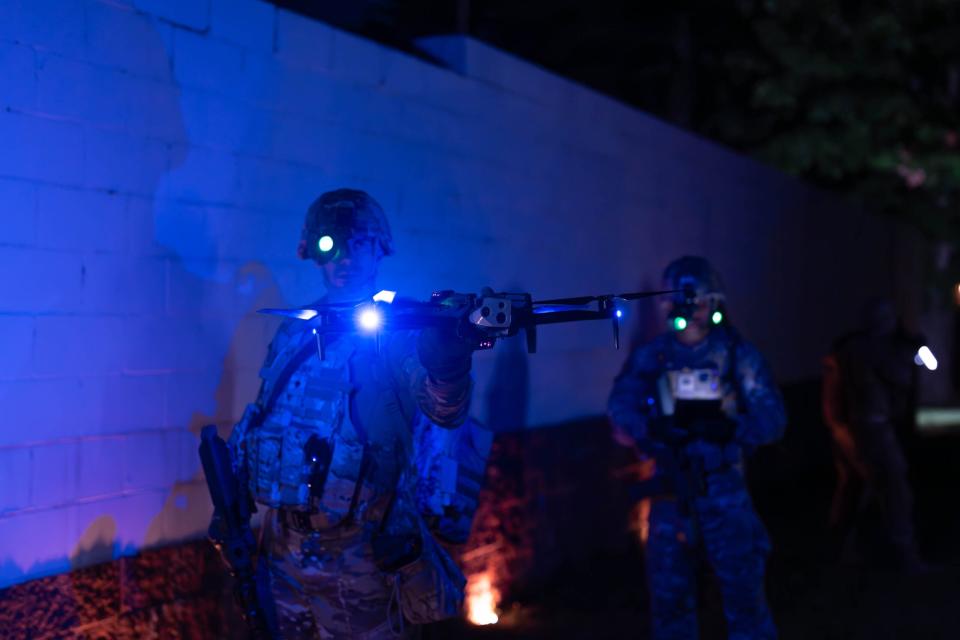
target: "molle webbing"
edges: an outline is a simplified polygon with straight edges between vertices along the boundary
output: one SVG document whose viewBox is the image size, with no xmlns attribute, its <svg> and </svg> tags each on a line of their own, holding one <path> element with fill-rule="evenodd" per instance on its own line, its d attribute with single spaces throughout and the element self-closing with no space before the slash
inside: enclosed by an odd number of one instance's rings
<svg viewBox="0 0 960 640">
<path fill-rule="evenodd" d="M 409 461 L 410 433 L 400 396 L 383 358 L 346 339 L 329 350 L 327 360 L 307 363 L 315 347 L 311 335 L 294 335 L 264 372 L 266 402 L 261 423 L 251 432 L 253 449 L 249 454 L 251 489 L 259 502 L 284 510 L 304 513 L 297 519 L 317 531 L 360 520 L 375 521 L 382 517 L 405 464 Z"/>
</svg>

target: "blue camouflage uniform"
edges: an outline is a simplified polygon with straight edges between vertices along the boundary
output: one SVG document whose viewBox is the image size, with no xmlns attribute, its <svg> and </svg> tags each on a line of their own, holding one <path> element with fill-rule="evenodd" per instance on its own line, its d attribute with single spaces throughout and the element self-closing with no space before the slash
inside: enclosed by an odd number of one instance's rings
<svg viewBox="0 0 960 640">
<path fill-rule="evenodd" d="M 328 340 L 324 361 L 314 351 L 294 371 L 271 407 L 263 407 L 276 378 L 293 356 L 315 340 L 308 324 L 288 319 L 278 329 L 260 374 L 263 381 L 258 399 L 232 433 L 229 442 L 237 466 L 248 470 L 250 490 L 258 504 L 267 507 L 261 553 L 268 563 L 279 628 L 283 638 L 377 638 L 416 637 L 417 631 L 398 617 L 397 586 L 375 563 L 373 542 L 378 534 L 429 536 L 416 507 L 416 475 L 412 434 L 413 421 L 423 412 L 436 424 L 451 427 L 466 420 L 471 389 L 469 355 L 439 379 L 420 364 L 417 332 L 399 332 L 383 334 L 380 351 L 370 336 L 342 335 Z M 444 564 L 452 575 L 452 592 L 462 588 L 462 574 L 445 559 Z"/>
<path fill-rule="evenodd" d="M 743 454 L 781 437 L 786 423 L 781 396 L 760 353 L 726 325 L 712 328 L 705 340 L 693 346 L 682 345 L 671 332 L 664 334 L 633 350 L 615 384 L 607 405 L 613 423 L 630 434 L 642 450 L 656 459 L 664 451 L 649 437 L 648 424 L 663 413 L 658 396 L 658 380 L 668 371 L 712 369 L 719 374 L 722 393 L 721 412 L 736 422 L 735 437 L 725 444 L 698 440 L 683 444 L 686 456 L 698 458 L 703 475 L 703 487 L 687 501 L 668 495 L 652 500 L 646 555 L 654 637 L 659 639 L 698 638 L 695 576 L 700 562 L 705 559 L 718 578 L 730 638 L 774 638 L 776 633 L 764 596 L 765 563 L 770 549 L 768 537 L 753 508 L 743 476 Z"/>
</svg>

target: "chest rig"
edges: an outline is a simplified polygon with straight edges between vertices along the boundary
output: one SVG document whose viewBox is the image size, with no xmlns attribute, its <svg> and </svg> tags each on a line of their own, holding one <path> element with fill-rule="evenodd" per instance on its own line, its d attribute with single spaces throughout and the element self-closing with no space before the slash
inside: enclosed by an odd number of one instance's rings
<svg viewBox="0 0 960 640">
<path fill-rule="evenodd" d="M 401 398 L 403 394 L 387 368 L 386 362 L 367 341 L 345 336 L 328 345 L 325 360 L 318 358 L 311 333 L 293 334 L 261 373 L 265 384 L 263 397 L 274 400 L 261 408 L 262 419 L 246 438 L 246 459 L 250 490 L 256 501 L 267 506 L 307 514 L 313 528 L 323 530 L 348 521 L 379 520 L 389 504 L 404 466 L 409 463 L 410 411 Z"/>
<path fill-rule="evenodd" d="M 695 415 L 698 411 L 721 412 L 729 417 L 735 417 L 742 409 L 743 398 L 739 392 L 737 380 L 737 360 L 736 353 L 739 343 L 737 335 L 714 330 L 701 350 L 692 350 L 668 343 L 657 355 L 658 371 L 655 375 L 656 398 L 649 398 L 648 404 L 657 406 L 661 415 L 674 415 L 692 407 Z"/>
</svg>

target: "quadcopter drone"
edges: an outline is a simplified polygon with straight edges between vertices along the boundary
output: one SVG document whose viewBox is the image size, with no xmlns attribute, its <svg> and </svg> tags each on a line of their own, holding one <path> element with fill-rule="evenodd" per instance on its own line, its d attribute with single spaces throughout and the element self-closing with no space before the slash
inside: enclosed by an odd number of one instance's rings
<svg viewBox="0 0 960 640">
<path fill-rule="evenodd" d="M 499 293 L 486 289 L 479 294 L 465 294 L 447 290 L 433 293 L 429 301 L 416 301 L 397 298 L 394 291 L 380 291 L 371 300 L 357 303 L 330 303 L 291 309 L 260 309 L 262 313 L 298 319 L 310 323 L 317 338 L 318 353 L 324 360 L 327 335 L 360 332 L 378 337 L 384 331 L 421 329 L 430 327 L 447 328 L 478 350 L 491 349 L 498 339 L 513 336 L 524 330 L 528 353 L 535 353 L 537 346 L 537 327 L 542 325 L 591 320 L 610 320 L 612 325 L 615 345 L 619 349 L 623 302 L 673 293 L 673 290 L 588 296 L 534 301 L 530 293 Z"/>
</svg>

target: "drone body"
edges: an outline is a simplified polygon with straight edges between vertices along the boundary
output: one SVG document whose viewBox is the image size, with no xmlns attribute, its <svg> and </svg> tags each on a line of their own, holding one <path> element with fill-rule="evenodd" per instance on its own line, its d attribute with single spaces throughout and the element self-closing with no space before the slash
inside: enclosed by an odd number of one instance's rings
<svg viewBox="0 0 960 640">
<path fill-rule="evenodd" d="M 378 335 L 383 331 L 422 329 L 430 327 L 450 328 L 462 339 L 467 341 L 477 350 L 493 348 L 498 338 L 511 337 L 524 330 L 529 353 L 536 353 L 538 325 L 591 320 L 611 320 L 615 346 L 619 348 L 622 310 L 619 306 L 622 302 L 674 292 L 661 291 L 576 297 L 535 302 L 529 293 L 499 293 L 486 289 L 479 294 L 465 294 L 447 290 L 433 293 L 430 300 L 425 302 L 400 299 L 392 291 L 381 291 L 369 301 L 347 304 L 323 304 L 295 309 L 261 309 L 263 313 L 299 319 L 311 323 L 316 336 L 321 360 L 325 357 L 326 335 L 358 332 Z"/>
</svg>

